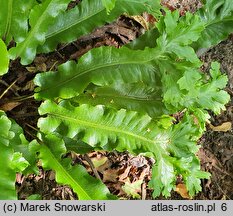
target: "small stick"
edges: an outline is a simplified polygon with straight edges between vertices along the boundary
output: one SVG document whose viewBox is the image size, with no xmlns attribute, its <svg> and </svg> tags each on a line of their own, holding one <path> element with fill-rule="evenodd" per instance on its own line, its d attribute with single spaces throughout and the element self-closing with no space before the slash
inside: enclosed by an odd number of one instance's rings
<svg viewBox="0 0 233 216">
<path fill-rule="evenodd" d="M 6 90 L 0 95 L 0 99 L 10 90 L 8 89 L 12 89 L 10 88 L 17 82 L 17 78 L 12 84 L 8 86 Z"/>
<path fill-rule="evenodd" d="M 102 181 L 93 163 L 87 154 L 84 154 L 84 159 L 87 161 L 91 168 L 94 173 L 94 174 L 96 177 L 97 178 Z"/>
<path fill-rule="evenodd" d="M 52 71 L 55 66 L 58 62 L 59 61 L 55 61 L 49 70 L 50 71 Z"/>
<path fill-rule="evenodd" d="M 34 93 L 33 95 L 23 96 L 21 96 L 13 98 L 13 101 L 22 101 L 34 98 Z"/>
<path fill-rule="evenodd" d="M 38 129 L 31 125 L 27 123 L 26 124 L 27 126 L 36 131 L 39 132 L 39 129 Z"/>
<path fill-rule="evenodd" d="M 30 131 L 25 130 L 25 134 L 26 133 L 34 139 L 36 139 L 38 142 L 39 139 L 34 135 L 29 132 Z M 39 141 L 39 143 L 40 143 L 40 142 Z"/>
<path fill-rule="evenodd" d="M 141 194 L 141 199 L 144 200 L 146 199 L 146 192 L 147 194 L 146 189 L 146 183 L 144 182 L 141 187 L 142 193 L 141 191 L 142 196 Z"/>
</svg>

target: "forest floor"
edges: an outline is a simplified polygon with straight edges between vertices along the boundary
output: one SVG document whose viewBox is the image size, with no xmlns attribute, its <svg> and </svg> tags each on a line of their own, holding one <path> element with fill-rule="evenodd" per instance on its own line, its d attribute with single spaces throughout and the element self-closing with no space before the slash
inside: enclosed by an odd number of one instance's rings
<svg viewBox="0 0 233 216">
<path fill-rule="evenodd" d="M 36 73 L 40 71 L 56 70 L 58 65 L 72 59 L 78 58 L 92 48 L 102 46 L 112 46 L 119 47 L 133 40 L 141 34 L 141 25 L 136 21 L 131 18 L 122 15 L 117 21 L 96 29 L 91 34 L 84 36 L 69 44 L 59 46 L 55 52 L 44 55 L 38 55 L 32 64 L 25 67 L 19 64 L 19 60 L 11 61 L 10 70 L 8 74 L 4 75 L 0 81 L 0 92 L 4 92 L 7 89 L 0 101 L 0 109 L 6 111 L 7 115 L 15 120 L 24 129 L 26 137 L 30 140 L 34 138 L 36 133 L 37 121 L 39 117 L 38 110 L 40 102 L 33 99 L 33 92 L 34 88 L 33 79 Z M 193 199 L 211 200 L 216 199 L 233 199 L 233 130 L 232 126 L 233 120 L 233 36 L 229 36 L 229 38 L 216 46 L 209 49 L 199 56 L 203 63 L 202 69 L 204 72 L 208 71 L 212 61 L 219 61 L 221 65 L 221 70 L 228 75 L 229 81 L 226 90 L 231 96 L 231 101 L 226 105 L 226 110 L 217 116 L 211 113 L 211 122 L 207 126 L 206 132 L 200 140 L 199 143 L 201 147 L 198 153 L 201 163 L 202 169 L 211 173 L 211 179 L 202 181 L 203 191 L 196 195 Z M 131 199 L 121 187 L 126 184 L 131 185 L 135 191 L 135 198 L 142 199 L 152 199 L 152 191 L 146 187 L 151 177 L 151 167 L 154 161 L 148 158 L 141 156 L 133 156 L 127 153 L 97 151 L 86 155 L 78 155 L 74 153 L 67 154 L 67 157 L 71 157 L 74 163 L 78 163 L 83 164 L 92 175 L 98 175 L 101 179 L 108 187 L 112 193 L 117 195 L 122 199 Z M 52 171 L 45 171 L 40 168 L 40 173 L 36 175 L 23 176 L 18 173 L 16 182 L 19 199 L 27 199 L 30 195 L 39 194 L 41 199 L 55 199 L 64 200 L 77 199 L 77 197 L 68 186 L 61 185 L 57 185 L 55 181 L 55 173 Z M 181 14 L 188 10 L 194 12 L 197 8 L 201 6 L 200 1 L 196 0 L 183 1 L 181 0 L 163 0 L 163 3 L 171 9 L 180 8 Z M 168 199 L 188 199 L 189 197 L 182 188 L 177 188 L 177 192 L 172 192 L 172 196 Z M 74 1 L 70 7 L 74 7 Z M 157 199 L 165 199 L 163 196 Z"/>
</svg>

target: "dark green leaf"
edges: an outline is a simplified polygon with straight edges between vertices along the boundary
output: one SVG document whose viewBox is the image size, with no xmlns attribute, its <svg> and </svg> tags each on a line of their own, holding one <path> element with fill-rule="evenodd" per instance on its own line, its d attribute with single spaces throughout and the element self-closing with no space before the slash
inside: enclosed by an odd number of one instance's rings
<svg viewBox="0 0 233 216">
<path fill-rule="evenodd" d="M 16 46 L 10 49 L 10 55 L 11 59 L 16 59 L 17 57 L 21 57 L 21 62 L 24 66 L 32 62 L 36 55 L 36 52 L 38 45 L 42 45 L 45 41 L 46 31 L 47 33 L 48 28 L 54 21 L 55 17 L 59 15 L 60 12 L 66 10 L 67 6 L 70 1 L 71 0 L 47 0 L 40 3 L 42 4 L 37 5 L 31 10 L 30 15 L 29 23 L 31 28 L 26 37 L 23 41 L 18 42 Z"/>
<path fill-rule="evenodd" d="M 162 102 L 160 84 L 158 83 L 155 88 L 149 87 L 142 83 L 134 83 L 130 84 L 119 84 L 115 86 L 103 87 L 96 87 L 87 89 L 84 93 L 71 100 L 77 102 L 81 104 L 86 103 L 94 105 L 103 105 L 114 108 L 118 109 L 118 110 L 122 108 L 142 113 L 146 113 L 153 117 L 158 117 L 166 112 L 165 108 Z"/>
<path fill-rule="evenodd" d="M 3 75 L 8 72 L 9 60 L 9 58 L 7 48 L 3 41 L 2 41 L 0 37 L 0 51 L 1 55 L 0 62 L 0 76 Z"/>
<path fill-rule="evenodd" d="M 77 193 L 80 200 L 99 200 L 116 199 L 116 197 L 110 194 L 109 190 L 107 188 L 100 180 L 96 179 L 88 174 L 85 168 L 80 165 L 76 165 L 72 166 L 71 161 L 67 158 L 61 159 L 62 155 L 66 153 L 66 148 L 64 142 L 60 139 L 52 135 L 47 135 L 49 136 L 43 137 L 43 144 L 39 145 L 40 144 L 35 144 L 37 147 L 39 153 L 39 157 L 42 162 L 42 166 L 46 169 L 53 169 L 56 173 L 56 181 L 61 184 L 67 184 L 71 186 L 73 190 Z"/>
<path fill-rule="evenodd" d="M 208 0 L 203 8 L 200 9 L 198 13 L 200 17 L 201 17 L 205 24 L 205 29 L 202 33 L 200 38 L 195 45 L 198 48 L 208 48 L 219 43 L 221 41 L 226 39 L 229 34 L 233 32 L 233 7 L 232 0 Z"/>
<path fill-rule="evenodd" d="M 136 15 L 146 11 L 150 11 L 152 7 L 156 11 L 158 10 L 156 1 L 144 0 L 137 1 L 133 0 L 117 0 L 114 8 L 109 15 L 106 13 L 106 9 L 102 2 L 104 0 L 86 0 L 81 2 L 78 6 L 64 13 L 59 15 L 56 19 L 53 25 L 50 26 L 46 34 L 46 41 L 44 45 L 39 48 L 40 52 L 48 52 L 53 51 L 56 47 L 58 43 L 68 43 L 73 41 L 79 37 L 90 32 L 97 27 L 112 22 L 118 18 L 121 14 L 126 13 L 132 15 Z"/>
<path fill-rule="evenodd" d="M 135 51 L 124 47 L 118 49 L 111 47 L 99 47 L 101 48 L 94 49 L 84 55 L 77 64 L 73 61 L 68 62 L 58 67 L 58 72 L 49 72 L 37 75 L 34 80 L 35 84 L 39 86 L 36 90 L 35 98 L 39 99 L 43 98 L 50 99 L 58 97 L 63 98 L 70 98 L 81 94 L 84 90 L 91 82 L 101 86 L 110 85 L 116 82 L 121 83 L 127 83 L 142 82 L 149 85 L 157 79 L 156 71 L 151 61 L 152 60 L 157 57 L 156 50 L 149 49 Z"/>
</svg>

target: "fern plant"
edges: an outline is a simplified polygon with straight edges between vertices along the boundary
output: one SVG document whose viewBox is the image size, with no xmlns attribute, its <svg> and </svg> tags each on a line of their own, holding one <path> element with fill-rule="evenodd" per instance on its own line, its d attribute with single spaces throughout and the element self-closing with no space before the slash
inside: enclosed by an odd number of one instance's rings
<svg viewBox="0 0 233 216">
<path fill-rule="evenodd" d="M 203 74 L 200 70 L 201 63 L 194 51 L 203 47 L 214 45 L 225 38 L 232 31 L 229 23 L 232 19 L 232 7 L 228 8 L 229 0 L 221 1 L 214 0 L 206 3 L 205 7 L 194 15 L 189 13 L 180 18 L 178 11 L 171 12 L 164 8 L 165 16 L 160 13 L 161 7 L 159 1 L 145 0 L 138 1 L 128 0 L 84 0 L 71 10 L 66 10 L 69 0 L 46 0 L 39 3 L 35 1 L 23 1 L 16 7 L 15 1 L 10 1 L 0 1 L 5 6 L 1 8 L 0 25 L 0 50 L 2 54 L 0 61 L 0 75 L 6 73 L 8 69 L 9 59 L 13 60 L 19 56 L 22 65 L 26 65 L 32 62 L 37 53 L 45 53 L 53 51 L 59 43 L 70 43 L 78 37 L 89 32 L 94 28 L 114 20 L 121 14 L 138 15 L 143 12 L 147 12 L 155 16 L 158 22 L 153 28 L 131 43 L 119 49 L 111 47 L 102 47 L 93 49 L 81 57 L 78 62 L 69 61 L 59 66 L 57 71 L 51 71 L 37 74 L 34 81 L 37 87 L 34 95 L 35 99 L 43 101 L 39 109 L 40 118 L 38 122 L 39 131 L 36 139 L 29 143 L 23 135 L 23 130 L 2 112 L 0 122 L 1 132 L 0 136 L 1 154 L 1 160 L 7 161 L 7 166 L 1 167 L 0 184 L 0 199 L 16 199 L 16 194 L 14 189 L 15 173 L 20 172 L 27 174 L 36 171 L 36 161 L 40 160 L 44 169 L 53 169 L 56 173 L 56 179 L 58 183 L 70 185 L 80 199 L 116 199 L 102 182 L 89 175 L 82 165 L 72 166 L 69 159 L 62 156 L 71 150 L 82 154 L 96 149 L 127 151 L 133 154 L 142 154 L 156 159 L 152 171 L 152 179 L 148 186 L 154 189 L 153 197 L 161 195 L 168 196 L 176 184 L 176 176 L 181 176 L 191 197 L 201 190 L 200 179 L 209 178 L 210 174 L 200 170 L 200 162 L 196 155 L 199 148 L 197 142 L 205 130 L 205 124 L 209 117 L 208 109 L 218 114 L 229 100 L 229 96 L 223 89 L 227 83 L 227 77 L 221 74 L 218 63 L 213 63 L 209 75 Z M 206 45 L 206 37 L 219 26 L 212 21 L 218 16 L 218 23 L 224 23 L 228 28 L 220 34 L 215 35 Z M 181 111 L 185 114 L 179 123 L 175 124 L 172 115 Z M 16 42 L 16 46 L 7 50 L 7 46 L 12 39 Z M 211 15 L 213 7 L 217 12 Z"/>
</svg>

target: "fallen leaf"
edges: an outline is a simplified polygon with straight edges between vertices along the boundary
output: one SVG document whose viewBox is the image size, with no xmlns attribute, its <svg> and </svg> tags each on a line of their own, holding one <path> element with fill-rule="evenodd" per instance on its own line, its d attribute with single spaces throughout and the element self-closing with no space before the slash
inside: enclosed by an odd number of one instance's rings
<svg viewBox="0 0 233 216">
<path fill-rule="evenodd" d="M 146 178 L 146 177 L 151 178 L 149 177 L 150 175 L 150 167 L 148 166 L 144 168 L 143 169 L 139 177 L 140 180 L 142 180 Z"/>
<path fill-rule="evenodd" d="M 189 195 L 186 187 L 185 184 L 181 184 L 181 183 L 177 185 L 175 191 L 179 194 L 184 198 L 187 199 L 191 199 Z"/>
<path fill-rule="evenodd" d="M 128 166 L 125 170 L 119 177 L 119 181 L 124 182 L 126 181 L 124 180 L 128 177 L 131 167 L 133 166 Z"/>
<path fill-rule="evenodd" d="M 48 174 L 48 178 L 50 181 L 55 180 L 55 177 L 56 175 L 54 171 L 50 171 Z"/>
<path fill-rule="evenodd" d="M 103 173 L 105 170 L 110 169 L 111 165 L 112 167 L 112 162 L 109 160 L 108 159 L 105 163 L 100 166 L 96 168 L 98 172 Z"/>
<path fill-rule="evenodd" d="M 121 200 L 124 199 L 128 199 L 124 196 L 126 196 L 126 194 L 122 189 L 122 183 L 119 182 L 115 183 L 109 182 L 111 183 L 107 183 L 108 188 L 111 188 L 111 191 L 115 193 L 113 194 L 116 194 Z"/>
<path fill-rule="evenodd" d="M 33 91 L 35 86 L 35 85 L 33 80 L 29 80 L 31 81 L 28 81 L 24 87 L 20 89 L 23 91 L 28 91 L 26 90 Z"/>
<path fill-rule="evenodd" d="M 25 176 L 21 175 L 23 174 L 17 173 L 16 174 L 16 181 L 18 184 L 22 184 L 23 180 L 24 180 Z"/>
<path fill-rule="evenodd" d="M 118 182 L 118 179 L 117 179 L 119 175 L 119 169 L 107 169 L 109 170 L 105 170 L 103 173 L 103 182 Z"/>
<path fill-rule="evenodd" d="M 128 195 L 138 199 L 142 196 L 139 195 L 140 192 L 141 194 L 141 186 L 143 182 L 143 180 L 138 180 L 132 183 L 128 180 L 129 181 L 124 183 L 126 184 L 123 186 L 122 187 L 123 191 Z"/>
<path fill-rule="evenodd" d="M 232 128 L 232 123 L 230 122 L 226 122 L 222 123 L 223 124 L 216 126 L 212 126 L 214 125 L 210 124 L 210 127 L 213 131 L 224 132 L 230 131 Z"/>
<path fill-rule="evenodd" d="M 36 67 L 37 71 L 44 72 L 47 70 L 47 67 L 45 63 L 41 63 L 43 64 L 37 64 Z"/>
<path fill-rule="evenodd" d="M 144 12 L 143 15 L 143 17 L 146 21 L 147 22 L 151 24 L 152 26 L 156 21 L 156 20 L 154 16 L 153 15 L 146 12 Z"/>
<path fill-rule="evenodd" d="M 4 112 L 10 111 L 21 104 L 21 102 L 10 102 L 3 104 L 0 108 L 1 110 L 6 111 Z"/>
<path fill-rule="evenodd" d="M 147 20 L 142 16 L 140 15 L 131 16 L 126 14 L 124 14 L 124 16 L 129 18 L 137 22 L 146 30 L 150 29 L 149 28 Z"/>
<path fill-rule="evenodd" d="M 140 156 L 136 156 L 138 157 L 134 157 L 130 160 L 130 164 L 131 164 L 136 167 L 138 168 L 142 167 L 147 164 L 147 161 L 144 157 Z"/>
<path fill-rule="evenodd" d="M 33 73 L 37 72 L 37 68 L 33 66 L 29 67 L 26 67 L 27 71 Z"/>
<path fill-rule="evenodd" d="M 108 159 L 106 156 L 101 156 L 103 157 L 98 158 L 100 157 L 91 158 L 91 159 L 93 163 L 95 168 L 97 168 L 105 164 Z"/>
</svg>

